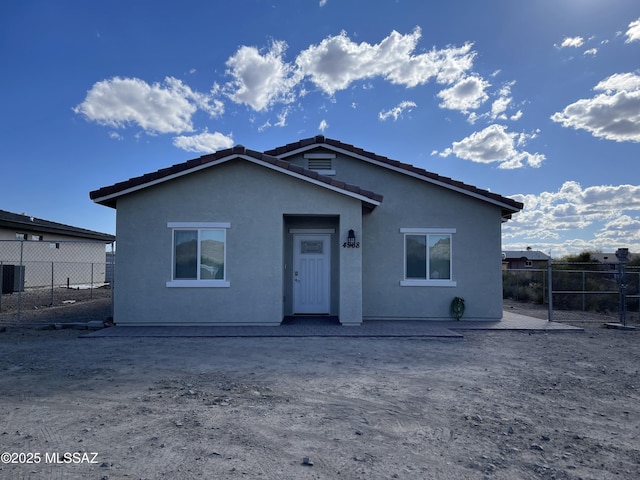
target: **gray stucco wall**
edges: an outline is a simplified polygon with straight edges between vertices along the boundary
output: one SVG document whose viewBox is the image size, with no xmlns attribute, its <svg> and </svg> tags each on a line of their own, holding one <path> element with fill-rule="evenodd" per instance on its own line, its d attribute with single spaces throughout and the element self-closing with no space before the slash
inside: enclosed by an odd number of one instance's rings
<svg viewBox="0 0 640 480">
<path fill-rule="evenodd" d="M 222 324 L 279 324 L 285 313 L 285 302 L 290 282 L 285 280 L 284 261 L 285 215 L 323 215 L 338 218 L 336 238 L 345 238 L 347 228 L 361 228 L 361 201 L 243 160 L 231 161 L 118 198 L 117 211 L 118 264 L 116 271 L 114 320 L 118 324 L 162 324 L 173 325 Z M 168 288 L 165 283 L 171 279 L 172 232 L 166 222 L 230 222 L 226 240 L 226 277 L 231 287 L 213 288 Z M 339 276 L 337 313 L 344 323 L 361 323 L 362 317 L 361 252 L 338 248 Z"/>
<path fill-rule="evenodd" d="M 465 298 L 466 310 L 464 319 L 500 319 L 502 315 L 501 230 L 501 209 L 497 206 L 391 170 L 338 154 L 333 165 L 337 178 L 384 195 L 384 201 L 371 214 L 363 216 L 362 246 L 363 258 L 363 318 L 368 319 L 450 319 L 449 310 L 451 301 L 456 295 Z M 452 237 L 452 274 L 456 287 L 414 286 L 399 286 L 404 277 L 404 235 L 400 232 L 400 228 L 455 228 L 456 232 Z M 286 158 L 293 163 L 306 167 L 306 160 L 301 155 Z"/>
</svg>

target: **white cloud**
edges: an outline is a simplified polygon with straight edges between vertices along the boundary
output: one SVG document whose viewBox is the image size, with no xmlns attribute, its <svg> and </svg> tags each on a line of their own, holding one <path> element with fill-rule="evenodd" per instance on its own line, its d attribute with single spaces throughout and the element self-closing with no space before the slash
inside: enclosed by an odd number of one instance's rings
<svg viewBox="0 0 640 480">
<path fill-rule="evenodd" d="M 560 48 L 571 47 L 579 47 L 583 45 L 584 44 L 584 40 L 582 37 L 578 36 L 576 37 L 565 37 L 560 45 Z"/>
<path fill-rule="evenodd" d="M 192 116 L 200 108 L 206 111 L 212 116 L 220 115 L 224 111 L 223 104 L 212 95 L 195 92 L 176 78 L 168 77 L 161 83 L 149 84 L 141 79 L 116 77 L 95 83 L 82 103 L 74 107 L 73 111 L 98 124 L 119 128 L 135 123 L 148 133 L 177 133 L 193 131 Z"/>
<path fill-rule="evenodd" d="M 560 123 L 565 127 L 587 130 L 595 137 L 603 138 L 620 142 L 627 141 L 640 142 L 640 76 L 633 73 L 625 73 L 623 74 L 615 74 L 602 81 L 594 87 L 594 91 L 603 92 L 589 99 L 581 99 L 565 107 L 563 111 L 554 113 L 550 118 L 554 121 Z"/>
<path fill-rule="evenodd" d="M 623 74 L 615 74 L 607 78 L 598 84 L 594 89 L 595 90 L 605 91 L 608 94 L 617 91 L 635 91 L 640 90 L 640 75 L 629 73 Z"/>
<path fill-rule="evenodd" d="M 263 125 L 258 128 L 258 131 L 261 132 L 272 126 L 279 127 L 283 127 L 288 125 L 286 121 L 288 116 L 291 110 L 287 107 L 288 108 L 283 109 L 281 113 L 277 115 L 277 123 L 272 124 L 269 118 Z"/>
<path fill-rule="evenodd" d="M 329 126 L 327 122 L 323 119 L 320 123 L 318 129 L 322 132 L 323 132 L 328 129 Z"/>
<path fill-rule="evenodd" d="M 173 138 L 173 145 L 188 152 L 211 153 L 218 150 L 232 147 L 234 143 L 231 135 L 226 136 L 218 132 L 212 133 L 206 132 L 197 135 L 189 136 L 180 136 Z"/>
<path fill-rule="evenodd" d="M 562 254 L 556 249 L 568 250 L 573 252 L 589 249 L 593 250 L 614 251 L 619 247 L 627 247 L 640 252 L 640 185 L 621 185 L 617 186 L 603 185 L 584 188 L 576 181 L 566 181 L 557 192 L 543 192 L 539 194 L 516 195 L 511 198 L 524 203 L 524 209 L 503 226 L 503 237 L 511 242 L 523 244 L 533 241 L 542 241 L 547 249 L 555 248 L 558 255 Z"/>
<path fill-rule="evenodd" d="M 395 107 L 387 111 L 383 111 L 379 112 L 378 116 L 380 120 L 384 121 L 388 119 L 389 117 L 393 117 L 393 121 L 397 121 L 399 117 L 401 117 L 405 110 L 411 112 L 411 109 L 417 107 L 416 103 L 411 101 L 403 101 Z"/>
<path fill-rule="evenodd" d="M 522 117 L 523 113 L 521 110 L 518 110 L 517 112 L 510 117 L 509 118 L 510 120 L 515 121 L 519 120 Z"/>
<path fill-rule="evenodd" d="M 440 91 L 437 96 L 443 100 L 439 107 L 454 110 L 458 110 L 466 113 L 470 110 L 476 109 L 489 98 L 485 90 L 491 85 L 487 81 L 476 75 L 472 75 L 459 80 L 454 86 Z"/>
<path fill-rule="evenodd" d="M 627 38 L 624 43 L 630 43 L 633 41 L 640 41 L 640 18 L 629 24 L 629 28 L 625 34 Z"/>
<path fill-rule="evenodd" d="M 598 242 L 621 246 L 634 245 L 637 247 L 632 247 L 632 251 L 637 252 L 638 250 L 637 246 L 640 245 L 640 216 L 633 218 L 628 215 L 621 215 L 605 223 L 604 225 L 595 235 Z"/>
<path fill-rule="evenodd" d="M 452 154 L 459 158 L 479 163 L 499 163 L 499 168 L 506 169 L 522 168 L 526 165 L 536 168 L 540 166 L 545 159 L 545 154 L 533 153 L 519 149 L 528 143 L 528 141 L 536 137 L 537 133 L 530 134 L 520 133 L 509 133 L 506 126 L 494 124 L 481 131 L 476 132 L 458 142 L 453 142 L 452 147 L 444 150 L 439 156 L 447 157 Z"/>
<path fill-rule="evenodd" d="M 320 7 L 324 7 L 327 3 L 328 0 L 320 0 L 319 5 Z"/>
<path fill-rule="evenodd" d="M 512 98 L 507 96 L 501 96 L 493 102 L 491 109 L 491 119 L 506 119 L 505 113 L 509 105 L 512 101 Z"/>
<path fill-rule="evenodd" d="M 492 102 L 490 111 L 479 114 L 475 112 L 472 112 L 468 115 L 467 120 L 470 124 L 475 124 L 479 119 L 489 118 L 492 120 L 501 120 L 503 121 L 510 120 L 514 121 L 519 119 L 522 115 L 521 109 L 512 115 L 508 115 L 508 111 L 511 107 L 513 100 L 511 93 L 511 88 L 516 82 L 507 82 L 494 94 L 498 97 Z M 488 97 L 486 90 L 490 85 L 485 81 L 480 93 L 482 102 L 483 104 Z M 465 105 L 462 101 L 460 105 Z"/>
<path fill-rule="evenodd" d="M 598 49 L 596 48 L 592 48 L 587 50 L 584 52 L 584 55 L 593 55 L 593 56 L 597 55 L 598 51 Z"/>
<path fill-rule="evenodd" d="M 345 32 L 325 38 L 317 45 L 312 45 L 298 55 L 295 61 L 302 75 L 308 76 L 315 85 L 331 96 L 337 91 L 346 89 L 353 81 L 381 76 L 392 83 L 411 87 L 424 84 L 433 78 L 442 83 L 452 83 L 471 69 L 475 55 L 471 50 L 472 44 L 468 43 L 461 47 L 450 47 L 440 50 L 432 50 L 426 53 L 413 55 L 421 35 L 421 28 L 416 28 L 411 34 L 403 35 L 394 31 L 379 43 L 374 45 L 364 42 L 358 44 L 352 41 Z"/>
<path fill-rule="evenodd" d="M 266 109 L 277 102 L 287 103 L 293 101 L 294 97 L 292 90 L 300 79 L 295 73 L 293 68 L 283 60 L 283 56 L 287 46 L 284 41 L 274 41 L 268 51 L 263 56 L 256 47 L 242 46 L 226 63 L 228 69 L 226 73 L 235 79 L 224 86 L 229 98 L 237 103 L 246 104 L 258 112 Z"/>
</svg>

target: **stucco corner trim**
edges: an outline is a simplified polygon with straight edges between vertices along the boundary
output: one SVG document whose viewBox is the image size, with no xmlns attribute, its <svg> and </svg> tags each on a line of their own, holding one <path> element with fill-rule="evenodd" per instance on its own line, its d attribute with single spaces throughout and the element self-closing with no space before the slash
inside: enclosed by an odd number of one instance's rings
<svg viewBox="0 0 640 480">
<path fill-rule="evenodd" d="M 223 288 L 230 287 L 230 282 L 223 280 L 174 280 L 166 282 L 166 287 L 171 288 Z"/>
<path fill-rule="evenodd" d="M 447 280 L 434 280 L 412 279 L 400 281 L 400 286 L 407 287 L 457 287 L 457 281 Z"/>
</svg>

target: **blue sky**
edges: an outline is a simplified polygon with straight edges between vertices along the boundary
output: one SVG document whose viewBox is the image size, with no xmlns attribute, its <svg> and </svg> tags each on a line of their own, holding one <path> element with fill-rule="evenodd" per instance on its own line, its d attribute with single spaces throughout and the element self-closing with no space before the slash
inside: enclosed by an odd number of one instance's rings
<svg viewBox="0 0 640 480">
<path fill-rule="evenodd" d="M 503 249 L 531 248 L 557 256 L 589 249 L 609 252 L 623 246 L 640 253 L 640 3 L 635 0 L 539 0 L 527 2 L 508 0 L 427 2 L 423 0 L 346 0 L 130 1 L 8 0 L 0 3 L 0 54 L 2 61 L 0 109 L 0 209 L 115 234 L 115 210 L 91 203 L 88 191 L 237 144 L 260 151 L 319 134 L 523 201 L 526 208 L 503 227 Z"/>
</svg>

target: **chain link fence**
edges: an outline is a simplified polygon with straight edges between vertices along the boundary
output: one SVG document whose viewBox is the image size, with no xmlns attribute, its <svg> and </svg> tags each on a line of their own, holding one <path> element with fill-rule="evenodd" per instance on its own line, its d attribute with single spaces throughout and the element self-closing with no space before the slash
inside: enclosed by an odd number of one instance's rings
<svg viewBox="0 0 640 480">
<path fill-rule="evenodd" d="M 640 323 L 640 267 L 593 263 L 559 263 L 553 262 L 548 269 L 513 269 L 503 270 L 503 299 L 515 301 L 518 305 L 527 305 L 533 310 L 539 311 L 546 309 L 546 317 L 558 322 L 601 322 Z"/>
<path fill-rule="evenodd" d="M 112 292 L 115 258 L 114 245 L 101 242 L 77 241 L 52 241 L 0 240 L 0 323 L 63 322 L 84 322 L 94 320 L 104 321 L 112 316 Z"/>
</svg>

